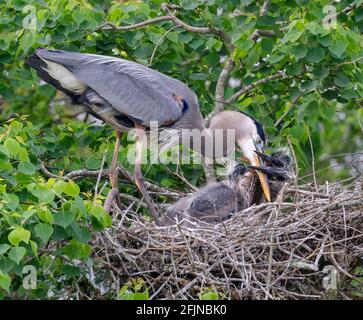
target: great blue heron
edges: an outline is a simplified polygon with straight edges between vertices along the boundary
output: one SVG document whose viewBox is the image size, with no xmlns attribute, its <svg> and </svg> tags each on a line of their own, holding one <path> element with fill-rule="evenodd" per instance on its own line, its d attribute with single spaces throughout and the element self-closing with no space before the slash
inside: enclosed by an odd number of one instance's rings
<svg viewBox="0 0 363 320">
<path fill-rule="evenodd" d="M 130 61 L 113 57 L 39 48 L 26 60 L 27 64 L 34 68 L 42 79 L 68 95 L 74 103 L 84 105 L 88 112 L 108 123 L 116 129 L 116 142 L 110 170 L 110 181 L 113 188 L 118 188 L 117 175 L 117 163 L 121 134 L 134 128 L 142 130 L 136 130 L 135 181 L 143 196 L 155 221 L 157 217 L 157 211 L 143 183 L 141 168 L 141 142 L 147 129 L 152 121 L 157 121 L 160 127 L 169 127 L 179 129 L 197 129 L 204 133 L 204 137 L 212 137 L 216 129 L 235 129 L 235 143 L 252 165 L 259 166 L 260 162 L 258 157 L 253 151 L 262 151 L 266 141 L 265 133 L 261 124 L 251 117 L 242 113 L 233 111 L 224 111 L 217 114 L 211 119 L 209 127 L 205 127 L 204 120 L 200 111 L 196 94 L 183 83 L 140 64 Z M 265 196 L 269 200 L 270 196 L 266 175 L 258 173 Z"/>
<path fill-rule="evenodd" d="M 261 187 L 256 180 L 255 175 L 251 174 L 251 170 L 258 170 L 268 175 L 272 199 L 275 200 L 284 183 L 291 178 L 291 157 L 284 151 L 275 152 L 270 156 L 260 153 L 259 156 L 265 160 L 266 166 L 257 167 L 253 166 L 245 166 L 242 164 L 238 164 L 227 179 L 219 182 L 208 184 L 199 190 L 180 199 L 166 210 L 165 214 L 161 215 L 159 219 L 159 224 L 165 226 L 173 225 L 179 223 L 184 226 L 193 227 L 201 221 L 208 223 L 217 223 L 225 220 L 233 214 L 241 211 L 249 207 L 254 204 L 259 204 L 263 201 Z"/>
</svg>

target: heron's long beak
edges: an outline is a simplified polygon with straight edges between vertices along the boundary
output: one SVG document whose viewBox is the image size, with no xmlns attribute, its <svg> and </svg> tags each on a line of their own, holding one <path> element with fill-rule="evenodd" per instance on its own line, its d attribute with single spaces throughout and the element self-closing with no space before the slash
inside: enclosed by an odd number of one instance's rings
<svg viewBox="0 0 363 320">
<path fill-rule="evenodd" d="M 264 165 L 264 161 L 255 153 L 256 148 L 253 142 L 254 141 L 242 141 L 238 143 L 243 153 L 245 158 L 249 161 L 252 166 L 260 167 L 260 166 Z M 256 170 L 256 172 L 260 181 L 264 195 L 267 201 L 271 203 L 271 197 L 269 185 L 267 175 L 259 171 Z M 256 150 L 259 151 L 260 153 L 260 150 Z"/>
<path fill-rule="evenodd" d="M 271 198 L 269 185 L 267 175 L 259 171 L 256 170 L 256 172 L 260 181 L 264 195 L 268 202 L 271 202 Z M 255 153 L 253 157 L 254 159 L 254 163 L 256 163 L 256 165 L 255 165 L 251 163 L 253 166 L 260 166 L 262 165 L 262 161 L 260 161 L 260 159 Z"/>
</svg>

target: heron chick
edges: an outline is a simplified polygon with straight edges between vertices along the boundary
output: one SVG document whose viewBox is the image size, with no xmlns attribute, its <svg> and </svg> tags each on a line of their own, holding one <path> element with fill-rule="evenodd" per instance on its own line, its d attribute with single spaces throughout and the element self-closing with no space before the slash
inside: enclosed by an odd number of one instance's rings
<svg viewBox="0 0 363 320">
<path fill-rule="evenodd" d="M 248 169 L 244 164 L 239 164 L 234 169 L 232 173 L 225 180 L 208 184 L 193 194 L 185 196 L 169 207 L 164 215 L 160 216 L 159 221 L 160 225 L 166 226 L 181 223 L 182 225 L 191 227 L 199 221 L 210 223 L 216 223 L 224 221 L 232 214 L 240 211 L 250 206 L 253 193 L 250 189 L 252 186 L 251 182 L 254 178 L 254 174 L 248 174 Z"/>
<path fill-rule="evenodd" d="M 264 202 L 262 186 L 252 171 L 258 171 L 268 175 L 272 199 L 275 200 L 284 183 L 291 178 L 292 168 L 292 158 L 284 151 L 273 152 L 271 156 L 258 152 L 259 157 L 265 161 L 266 166 L 246 166 L 242 164 L 238 164 L 225 180 L 207 185 L 191 195 L 182 198 L 174 204 L 169 207 L 164 215 L 159 218 L 159 223 L 164 226 L 172 225 L 178 223 L 188 227 L 193 227 L 200 221 L 210 223 L 218 223 L 228 219 L 232 215 L 245 209 L 254 204 L 259 204 Z"/>
</svg>

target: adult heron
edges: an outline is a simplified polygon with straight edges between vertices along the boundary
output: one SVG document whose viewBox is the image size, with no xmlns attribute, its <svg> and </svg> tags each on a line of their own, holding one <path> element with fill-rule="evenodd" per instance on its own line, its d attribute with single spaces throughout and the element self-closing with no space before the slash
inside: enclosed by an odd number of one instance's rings
<svg viewBox="0 0 363 320">
<path fill-rule="evenodd" d="M 159 127 L 169 127 L 179 129 L 197 129 L 204 133 L 204 137 L 213 137 L 216 129 L 228 129 L 235 130 L 235 143 L 252 165 L 259 166 L 261 162 L 253 150 L 262 151 L 266 141 L 265 134 L 261 124 L 254 119 L 245 114 L 233 111 L 223 111 L 213 117 L 208 128 L 205 127 L 204 120 L 200 111 L 196 94 L 182 82 L 137 63 L 119 58 L 105 56 L 39 48 L 26 60 L 27 64 L 34 68 L 42 79 L 69 96 L 73 103 L 85 106 L 88 112 L 111 125 L 116 131 L 116 142 L 110 170 L 110 181 L 113 188 L 118 188 L 117 175 L 117 163 L 121 134 L 130 130 L 136 128 L 136 140 L 135 181 L 155 221 L 157 221 L 157 212 L 154 204 L 147 192 L 143 181 L 141 169 L 141 143 L 146 129 L 150 128 L 151 122 L 157 121 Z M 266 176 L 259 172 L 259 178 L 266 197 L 270 201 L 270 195 Z"/>
</svg>

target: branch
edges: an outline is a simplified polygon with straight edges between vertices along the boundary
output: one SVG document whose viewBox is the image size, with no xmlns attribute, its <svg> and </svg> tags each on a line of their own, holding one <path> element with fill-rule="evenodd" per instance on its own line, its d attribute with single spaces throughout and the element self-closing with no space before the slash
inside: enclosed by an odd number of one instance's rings
<svg viewBox="0 0 363 320">
<path fill-rule="evenodd" d="M 92 170 L 84 169 L 72 171 L 62 177 L 58 175 L 54 174 L 47 169 L 41 161 L 41 170 L 46 176 L 51 178 L 62 179 L 66 181 L 80 179 L 78 178 L 91 177 L 97 178 L 100 177 L 104 177 L 109 174 L 109 170 Z M 175 197 L 179 197 L 184 194 L 177 191 L 162 187 L 158 185 L 148 181 L 144 181 L 146 188 L 151 190 L 157 193 L 162 193 L 167 196 L 177 198 Z M 118 173 L 130 182 L 135 183 L 133 175 L 125 170 L 125 169 L 119 166 L 117 169 Z"/>
<path fill-rule="evenodd" d="M 253 83 L 243 87 L 229 98 L 226 101 L 227 105 L 229 103 L 231 103 L 245 93 L 255 88 L 260 85 L 279 78 L 287 76 L 286 75 L 284 71 L 278 71 L 278 72 L 265 78 L 258 80 Z"/>
<path fill-rule="evenodd" d="M 222 111 L 223 111 L 225 102 L 224 96 L 225 90 L 229 75 L 232 70 L 234 66 L 233 56 L 230 56 L 227 60 L 221 72 L 217 81 L 215 93 L 215 103 L 214 110 L 205 118 L 205 122 L 206 126 L 209 126 L 209 123 L 212 117 L 216 114 Z"/>
<path fill-rule="evenodd" d="M 184 29 L 190 32 L 199 33 L 213 33 L 222 39 L 228 47 L 233 51 L 234 45 L 231 44 L 231 38 L 227 35 L 221 30 L 217 28 L 212 26 L 204 27 L 195 27 L 187 24 L 178 18 L 172 13 L 170 9 L 174 9 L 178 8 L 174 6 L 169 4 L 164 3 L 160 6 L 164 12 L 166 12 L 167 16 L 171 18 L 171 19 L 175 25 Z"/>
<path fill-rule="evenodd" d="M 270 0 L 265 0 L 261 8 L 260 7 L 260 11 L 259 13 L 260 17 L 263 16 L 265 16 L 267 13 L 270 2 Z"/>
<path fill-rule="evenodd" d="M 97 28 L 96 27 L 96 31 L 110 30 L 115 31 L 127 31 L 141 28 L 151 24 L 154 24 L 163 21 L 171 21 L 172 19 L 171 17 L 167 16 L 162 16 L 151 19 L 138 23 L 126 26 L 118 26 L 110 22 L 106 22 L 101 25 Z"/>
<path fill-rule="evenodd" d="M 273 30 L 256 29 L 251 35 L 250 38 L 252 41 L 256 41 L 261 37 L 274 37 L 276 36 L 276 32 Z"/>
<path fill-rule="evenodd" d="M 171 11 L 172 10 L 180 9 L 180 7 L 176 5 L 163 3 L 161 6 L 162 10 L 166 13 L 166 15 L 147 20 L 142 22 L 126 26 L 118 26 L 110 22 L 106 22 L 99 26 L 95 31 L 105 31 L 109 30 L 114 31 L 127 31 L 141 28 L 149 25 L 154 24 L 165 21 L 171 21 L 176 26 L 184 29 L 190 32 L 197 33 L 212 33 L 216 35 L 221 38 L 230 49 L 230 50 L 234 50 L 234 46 L 231 42 L 231 38 L 221 30 L 217 28 L 212 26 L 204 27 L 197 27 L 189 25 L 184 22 L 175 16 Z"/>
<path fill-rule="evenodd" d="M 276 32 L 272 30 L 270 30 L 256 29 L 252 34 L 249 38 L 253 41 L 257 41 L 260 37 L 272 37 L 276 36 Z M 269 3 L 270 5 L 270 0 L 265 0 L 261 8 L 260 7 L 259 16 L 261 17 L 266 15 L 268 11 Z"/>
</svg>

